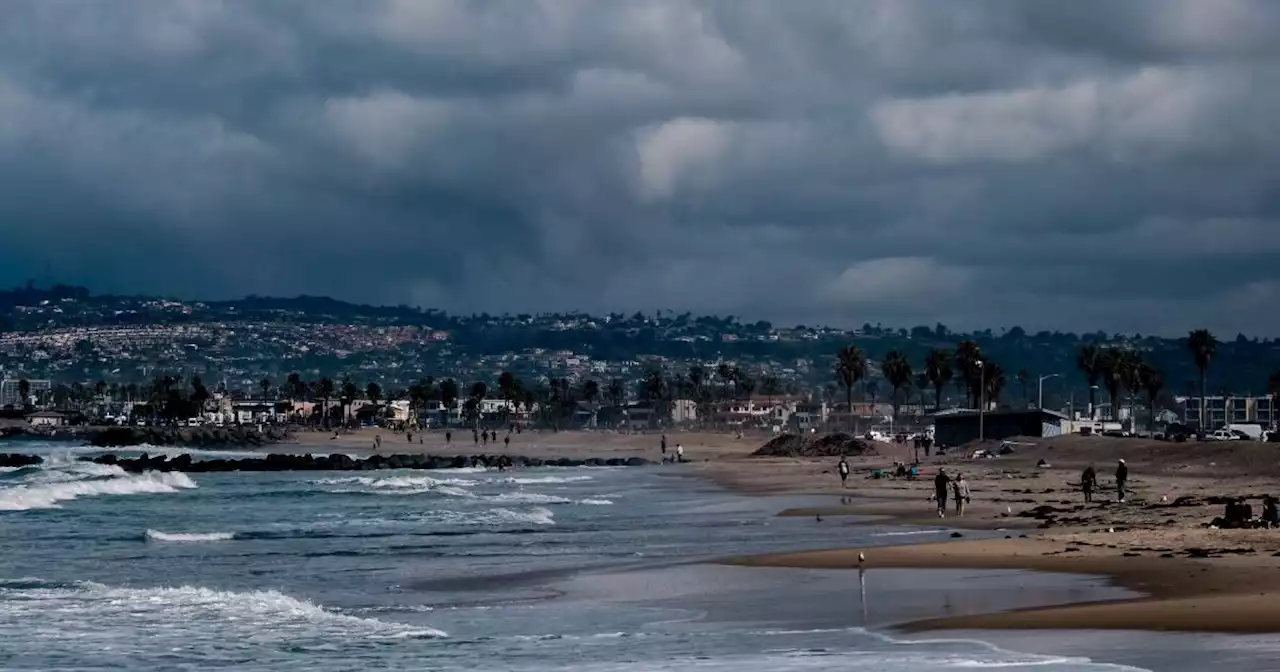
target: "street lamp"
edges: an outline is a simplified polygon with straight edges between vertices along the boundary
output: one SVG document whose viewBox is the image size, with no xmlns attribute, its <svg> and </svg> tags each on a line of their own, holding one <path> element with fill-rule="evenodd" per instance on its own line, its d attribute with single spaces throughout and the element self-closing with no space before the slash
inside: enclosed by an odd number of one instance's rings
<svg viewBox="0 0 1280 672">
<path fill-rule="evenodd" d="M 983 360 L 977 360 L 975 365 L 979 368 L 980 374 L 980 396 L 979 403 L 980 443 L 985 441 L 985 368 Z"/>
<path fill-rule="evenodd" d="M 1043 383 L 1045 380 L 1061 376 L 1063 374 L 1055 373 L 1039 377 L 1038 384 L 1038 402 L 1037 406 L 1038 410 L 1043 410 Z"/>
</svg>

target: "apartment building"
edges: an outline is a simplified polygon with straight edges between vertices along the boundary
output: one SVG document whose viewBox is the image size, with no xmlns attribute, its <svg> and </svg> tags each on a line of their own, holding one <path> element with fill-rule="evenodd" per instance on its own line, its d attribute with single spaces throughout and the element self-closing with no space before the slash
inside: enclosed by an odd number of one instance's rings
<svg viewBox="0 0 1280 672">
<path fill-rule="evenodd" d="M 1227 424 L 1246 423 L 1259 423 L 1274 427 L 1278 419 L 1272 398 L 1268 396 L 1254 396 L 1226 397 L 1220 396 L 1206 396 L 1204 414 L 1206 429 L 1217 429 Z M 1176 397 L 1177 402 L 1183 407 L 1184 422 L 1191 427 L 1198 427 L 1200 419 L 1200 397 Z"/>
</svg>

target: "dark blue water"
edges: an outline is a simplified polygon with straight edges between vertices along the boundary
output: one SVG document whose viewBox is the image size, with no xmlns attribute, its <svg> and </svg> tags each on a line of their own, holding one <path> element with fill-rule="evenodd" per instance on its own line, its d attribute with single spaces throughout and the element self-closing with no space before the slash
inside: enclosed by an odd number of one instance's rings
<svg viewBox="0 0 1280 672">
<path fill-rule="evenodd" d="M 968 608 L 1028 577 L 1008 573 L 884 572 L 867 589 L 854 572 L 802 572 L 712 566 L 695 561 L 748 552 L 896 540 L 905 531 L 926 538 L 946 533 L 773 517 L 787 502 L 738 497 L 665 468 L 397 471 L 329 473 L 126 474 L 116 468 L 75 462 L 65 446 L 42 446 L 50 464 L 0 473 L 0 662 L 4 669 L 125 669 L 349 670 L 354 669 L 509 670 L 850 670 L 904 671 L 994 667 L 1045 671 L 1115 669 L 1068 651 L 1049 656 L 1012 653 L 974 639 L 901 642 L 863 626 Z M 1074 578 L 1038 577 L 1028 603 L 1087 598 L 1099 589 Z"/>
</svg>

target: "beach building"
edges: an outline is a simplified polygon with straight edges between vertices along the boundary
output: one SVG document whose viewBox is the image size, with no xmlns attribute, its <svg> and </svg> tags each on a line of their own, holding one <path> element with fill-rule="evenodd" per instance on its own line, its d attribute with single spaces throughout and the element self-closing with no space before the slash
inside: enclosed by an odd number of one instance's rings
<svg viewBox="0 0 1280 672">
<path fill-rule="evenodd" d="M 22 379 L 6 378 L 0 381 L 0 406 L 22 407 L 32 403 L 33 399 L 38 399 L 43 395 L 50 393 L 52 389 L 52 384 L 50 380 L 27 380 L 29 387 L 28 399 L 23 399 L 20 393 Z"/>
<path fill-rule="evenodd" d="M 27 416 L 28 423 L 34 427 L 58 427 L 68 424 L 68 416 L 63 413 L 55 411 L 39 411 Z"/>
<path fill-rule="evenodd" d="M 1270 396 L 1255 396 L 1225 397 L 1220 395 L 1204 397 L 1205 403 L 1204 413 L 1206 429 L 1215 429 L 1231 424 L 1257 423 L 1273 427 L 1279 419 Z M 1184 422 L 1190 427 L 1198 428 L 1200 420 L 1200 396 L 1179 396 L 1174 400 L 1183 407 Z"/>
<path fill-rule="evenodd" d="M 1021 409 L 999 410 L 981 414 L 971 409 L 948 409 L 934 415 L 935 439 L 940 446 L 958 446 L 981 438 L 1000 440 L 1016 436 L 1049 437 L 1062 435 L 1067 417 L 1060 413 L 1042 409 Z"/>
</svg>

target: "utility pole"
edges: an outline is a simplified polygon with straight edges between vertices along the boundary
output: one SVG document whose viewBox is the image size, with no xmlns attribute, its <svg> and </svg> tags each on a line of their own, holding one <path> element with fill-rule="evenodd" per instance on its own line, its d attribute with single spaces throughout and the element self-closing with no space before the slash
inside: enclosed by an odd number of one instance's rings
<svg viewBox="0 0 1280 672">
<path fill-rule="evenodd" d="M 980 393 L 979 406 L 980 442 L 985 442 L 985 368 L 983 360 L 978 360 L 976 363 L 980 371 Z"/>
<path fill-rule="evenodd" d="M 1038 397 L 1037 410 L 1043 410 L 1043 383 L 1045 380 L 1061 376 L 1060 372 L 1039 377 L 1038 384 Z"/>
</svg>

